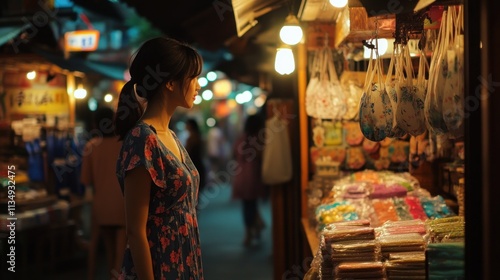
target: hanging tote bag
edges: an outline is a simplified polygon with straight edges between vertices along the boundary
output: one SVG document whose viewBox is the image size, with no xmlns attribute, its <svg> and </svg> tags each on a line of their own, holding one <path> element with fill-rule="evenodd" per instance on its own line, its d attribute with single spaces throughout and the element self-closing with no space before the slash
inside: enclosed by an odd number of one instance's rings
<svg viewBox="0 0 500 280">
<path fill-rule="evenodd" d="M 426 97 L 424 104 L 424 113 L 427 126 L 429 130 L 439 134 L 447 133 L 448 129 L 443 118 L 442 104 L 443 102 L 443 94 L 446 76 L 447 76 L 448 62 L 444 54 L 446 49 L 448 48 L 449 35 L 448 31 L 450 23 L 448 23 L 449 17 L 448 12 L 444 11 L 442 16 L 441 25 L 435 49 L 432 55 L 429 72 L 429 78 Z"/>
<path fill-rule="evenodd" d="M 391 133 L 393 119 L 391 103 L 385 89 L 385 85 L 382 79 L 382 69 L 380 59 L 376 51 L 376 56 L 373 62 L 371 58 L 370 59 L 367 72 L 367 78 L 365 81 L 365 88 L 360 103 L 360 121 L 360 127 L 362 132 L 365 137 L 372 141 L 380 141 L 387 137 Z M 373 55 L 373 49 L 371 53 Z"/>
<path fill-rule="evenodd" d="M 463 14 L 461 6 L 457 12 L 454 7 L 449 7 L 449 16 L 454 24 L 453 33 L 446 54 L 448 69 L 443 94 L 443 102 L 442 106 L 443 110 L 443 119 L 449 132 L 450 138 L 459 138 L 463 136 L 464 132 L 464 84 L 463 67 L 464 63 L 463 58 L 464 51 L 463 38 L 461 34 Z"/>
<path fill-rule="evenodd" d="M 344 70 L 340 79 L 340 83 L 341 83 L 346 100 L 345 103 L 346 107 L 346 111 L 342 119 L 346 121 L 354 120 L 357 121 L 359 120 L 359 111 L 360 99 L 363 93 L 363 82 L 360 78 L 359 72 L 355 72 L 347 70 Z"/>
<path fill-rule="evenodd" d="M 391 138 L 396 138 L 403 137 L 407 132 L 398 125 L 395 112 L 397 111 L 398 101 L 401 99 L 398 99 L 398 92 L 396 89 L 396 76 L 393 77 L 394 65 L 396 60 L 396 56 L 399 55 L 400 45 L 395 44 L 393 54 L 392 54 L 385 82 L 386 89 L 389 99 L 391 107 L 393 117 L 393 121 L 391 130 L 387 136 Z"/>
<path fill-rule="evenodd" d="M 409 48 L 407 45 L 403 45 L 402 51 L 396 68 L 398 73 L 395 85 L 396 87 L 396 91 L 399 91 L 398 96 L 398 103 L 396 111 L 396 121 L 399 126 L 408 133 L 415 136 L 424 133 L 426 128 L 423 109 L 424 109 L 424 101 L 418 87 L 416 86 L 417 82 L 414 78 L 413 70 Z"/>
<path fill-rule="evenodd" d="M 290 140 L 286 121 L 276 114 L 273 117 L 266 121 L 266 139 L 263 152 L 262 173 L 262 180 L 265 184 L 274 185 L 287 182 L 292 179 L 293 171 Z"/>
<path fill-rule="evenodd" d="M 317 102 L 319 98 L 317 93 L 321 74 L 322 69 L 321 65 L 323 58 L 322 56 L 324 51 L 320 50 L 315 50 L 309 69 L 310 79 L 308 84 L 306 88 L 306 94 L 305 101 L 306 113 L 308 116 L 315 117 L 316 113 Z"/>
<path fill-rule="evenodd" d="M 312 117 L 323 119 L 340 119 L 346 113 L 345 96 L 341 86 L 333 63 L 333 59 L 330 48 L 324 46 L 318 53 L 314 61 L 313 72 L 314 70 L 314 75 L 311 79 L 306 89 L 306 114 Z"/>
</svg>

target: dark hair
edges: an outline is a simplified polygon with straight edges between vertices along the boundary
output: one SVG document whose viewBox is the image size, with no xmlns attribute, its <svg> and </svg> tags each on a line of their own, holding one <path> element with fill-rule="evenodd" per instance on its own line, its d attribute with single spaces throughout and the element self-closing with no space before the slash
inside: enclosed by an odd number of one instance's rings
<svg viewBox="0 0 500 280">
<path fill-rule="evenodd" d="M 262 119 L 259 115 L 255 114 L 256 115 L 252 115 L 248 116 L 245 122 L 244 128 L 244 132 L 249 136 L 256 136 L 263 127 L 264 123 Z"/>
<path fill-rule="evenodd" d="M 193 48 L 186 44 L 171 38 L 161 37 L 157 37 L 144 42 L 137 52 L 130 66 L 129 70 L 131 78 L 122 88 L 119 99 L 114 122 L 115 126 L 115 132 L 122 140 L 131 128 L 132 128 L 142 115 L 143 111 L 136 98 L 135 93 L 139 96 L 149 101 L 159 94 L 163 85 L 170 81 L 179 81 L 182 87 L 188 79 L 196 78 L 201 72 L 202 68 L 202 59 L 199 53 Z"/>
<path fill-rule="evenodd" d="M 112 122 L 114 118 L 114 110 L 108 107 L 101 107 L 96 111 L 94 115 L 93 122 L 94 128 L 99 130 L 105 138 L 106 137 L 111 137 L 115 136 L 114 129 Z"/>
</svg>

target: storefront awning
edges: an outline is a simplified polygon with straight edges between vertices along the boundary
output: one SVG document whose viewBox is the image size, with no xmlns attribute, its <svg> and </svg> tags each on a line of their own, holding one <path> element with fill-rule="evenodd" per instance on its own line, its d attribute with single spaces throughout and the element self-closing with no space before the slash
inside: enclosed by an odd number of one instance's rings
<svg viewBox="0 0 500 280">
<path fill-rule="evenodd" d="M 58 66 L 63 69 L 71 71 L 77 71 L 85 73 L 94 73 L 99 74 L 108 78 L 116 80 L 126 80 L 125 74 L 128 70 L 127 65 L 116 63 L 103 62 L 97 61 L 93 61 L 77 57 L 73 57 L 68 59 L 64 58 L 61 54 L 52 53 L 41 49 L 36 49 L 35 52 L 40 55 L 46 59 L 50 62 Z"/>
<path fill-rule="evenodd" d="M 3 45 L 15 37 L 30 25 L 28 24 L 23 24 L 25 25 L 8 26 L 4 26 L 0 27 L 0 46 Z"/>
</svg>

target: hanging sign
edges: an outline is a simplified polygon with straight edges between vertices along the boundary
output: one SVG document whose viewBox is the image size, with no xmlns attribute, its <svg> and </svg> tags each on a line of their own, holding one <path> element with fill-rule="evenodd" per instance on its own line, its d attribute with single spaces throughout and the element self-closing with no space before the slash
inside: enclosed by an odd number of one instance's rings
<svg viewBox="0 0 500 280">
<path fill-rule="evenodd" d="M 98 30 L 76 30 L 78 31 L 66 32 L 64 36 L 65 40 L 65 51 L 94 51 L 98 48 L 99 35 L 100 35 Z"/>
</svg>

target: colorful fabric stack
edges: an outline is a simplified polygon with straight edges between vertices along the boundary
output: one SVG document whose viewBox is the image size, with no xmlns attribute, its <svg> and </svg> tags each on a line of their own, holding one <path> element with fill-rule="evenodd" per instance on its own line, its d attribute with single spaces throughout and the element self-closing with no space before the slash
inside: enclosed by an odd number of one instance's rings
<svg viewBox="0 0 500 280">
<path fill-rule="evenodd" d="M 389 254 L 389 257 L 384 264 L 388 280 L 398 280 L 417 279 L 426 280 L 425 257 L 425 252 L 403 252 L 401 253 L 393 253 Z"/>
<path fill-rule="evenodd" d="M 376 214 L 377 220 L 374 225 L 381 225 L 386 222 L 389 221 L 398 221 L 399 219 L 393 200 L 391 198 L 387 198 L 385 199 L 373 199 L 372 202 L 373 207 Z"/>
<path fill-rule="evenodd" d="M 390 253 L 411 252 L 425 252 L 425 242 L 421 234 L 415 233 L 405 233 L 403 234 L 395 234 L 380 236 L 378 239 L 380 246 L 381 254 L 384 259 L 388 259 Z"/>
<path fill-rule="evenodd" d="M 346 262 L 338 265 L 335 269 L 335 280 L 350 279 L 385 279 L 385 271 L 384 266 L 382 262 L 358 262 L 350 263 Z"/>
<path fill-rule="evenodd" d="M 463 216 L 453 216 L 439 219 L 429 220 L 426 221 L 428 235 L 427 238 L 429 243 L 448 242 L 459 242 L 464 240 L 465 234 L 465 222 Z"/>
<path fill-rule="evenodd" d="M 376 250 L 377 246 L 375 242 L 375 232 L 373 228 L 365 225 L 366 223 L 358 224 L 352 223 L 346 223 L 332 224 L 323 230 L 321 237 L 320 248 L 322 260 L 319 274 L 321 280 L 334 279 L 339 278 L 334 275 L 335 266 L 339 264 L 340 261 L 350 260 L 363 261 L 372 261 L 376 260 L 378 255 Z"/>
<path fill-rule="evenodd" d="M 464 264 L 464 242 L 454 242 L 452 243 L 436 243 L 428 244 L 426 255 L 428 271 L 428 278 L 426 279 L 433 280 L 456 279 L 465 279 Z"/>
</svg>

